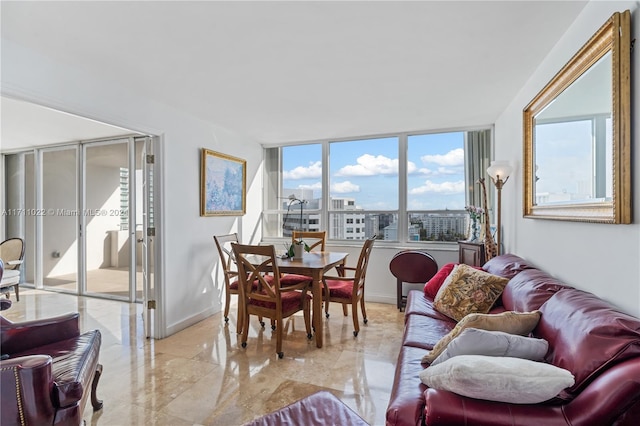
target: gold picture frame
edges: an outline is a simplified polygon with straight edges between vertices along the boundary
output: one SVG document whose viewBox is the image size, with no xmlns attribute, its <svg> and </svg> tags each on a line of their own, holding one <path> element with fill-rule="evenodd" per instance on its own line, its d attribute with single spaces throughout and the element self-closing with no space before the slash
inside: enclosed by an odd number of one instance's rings
<svg viewBox="0 0 640 426">
<path fill-rule="evenodd" d="M 217 152 L 202 147 L 201 152 L 200 205 L 200 216 L 241 215 L 246 214 L 246 160 Z"/>
<path fill-rule="evenodd" d="M 523 111 L 524 137 L 523 166 L 524 170 L 523 191 L 523 217 L 533 218 L 602 223 L 627 224 L 632 222 L 630 102 L 630 11 L 620 13 L 616 12 L 591 38 L 542 90 Z M 592 146 L 587 145 L 588 152 L 597 152 L 591 161 L 576 162 L 580 169 L 575 168 L 572 161 L 577 156 L 563 156 L 562 151 L 568 151 L 568 145 L 561 140 L 544 139 L 542 126 L 584 122 L 592 117 L 595 124 L 592 128 L 605 129 L 589 140 Z M 587 182 L 585 186 L 591 190 L 549 191 L 547 181 L 558 186 L 566 183 L 567 179 L 555 179 L 551 176 L 576 174 L 576 170 L 591 173 L 590 180 L 573 178 L 570 183 Z M 600 86 L 589 85 L 601 69 L 608 71 L 608 91 L 597 97 Z M 592 104 L 601 98 L 611 111 L 609 117 L 601 111 L 591 112 Z M 543 140 L 548 144 L 552 140 L 554 149 L 544 151 L 546 158 L 553 157 L 554 168 L 544 168 L 550 164 L 542 160 Z M 611 130 L 606 132 L 609 121 Z M 611 64 L 608 68 L 602 64 Z"/>
</svg>

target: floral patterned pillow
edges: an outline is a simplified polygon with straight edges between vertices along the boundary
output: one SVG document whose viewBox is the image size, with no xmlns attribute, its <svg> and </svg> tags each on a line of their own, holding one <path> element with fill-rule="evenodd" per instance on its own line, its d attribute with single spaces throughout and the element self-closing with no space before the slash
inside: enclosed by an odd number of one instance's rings
<svg viewBox="0 0 640 426">
<path fill-rule="evenodd" d="M 478 270 L 465 264 L 460 264 L 455 266 L 439 290 L 434 300 L 434 307 L 440 312 L 458 321 L 471 313 L 488 313 L 491 308 L 502 293 L 509 279 Z"/>
</svg>

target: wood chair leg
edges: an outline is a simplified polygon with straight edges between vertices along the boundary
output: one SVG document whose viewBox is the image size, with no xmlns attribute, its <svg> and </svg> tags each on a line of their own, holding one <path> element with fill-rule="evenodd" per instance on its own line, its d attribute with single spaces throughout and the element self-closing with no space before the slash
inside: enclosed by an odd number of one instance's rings
<svg viewBox="0 0 640 426">
<path fill-rule="evenodd" d="M 313 337 L 311 326 L 310 311 L 311 311 L 310 307 L 310 303 L 307 301 L 303 311 L 306 330 L 307 332 L 307 336 L 309 340 Z"/>
<path fill-rule="evenodd" d="M 225 323 L 228 323 L 229 310 L 230 306 L 230 299 L 231 295 L 228 290 L 224 293 L 226 293 L 225 300 L 224 317 Z"/>
<path fill-rule="evenodd" d="M 353 333 L 356 338 L 359 332 L 359 325 L 358 314 L 357 303 L 353 303 L 352 306 L 352 314 L 354 326 L 354 331 Z"/>
<path fill-rule="evenodd" d="M 363 321 L 366 325 L 368 321 L 366 312 L 365 305 L 364 296 L 362 296 L 361 300 L 360 298 L 360 303 L 363 316 Z"/>
<path fill-rule="evenodd" d="M 283 330 L 283 320 L 281 319 L 276 321 L 276 334 L 277 338 L 276 351 L 279 358 L 282 359 L 284 355 L 282 350 Z"/>
<path fill-rule="evenodd" d="M 97 398 L 97 389 L 98 383 L 102 373 L 103 367 L 101 364 L 98 364 L 96 369 L 92 383 L 91 390 L 91 403 L 94 411 L 100 410 L 103 406 L 103 401 Z"/>
<path fill-rule="evenodd" d="M 243 328 L 242 333 L 241 346 L 246 349 L 247 343 L 249 324 L 250 318 L 248 312 L 243 309 L 243 324 L 245 325 Z"/>
<path fill-rule="evenodd" d="M 240 300 L 238 300 L 239 305 L 238 306 L 237 318 L 236 325 L 236 332 L 237 334 L 241 334 L 243 333 L 245 316 L 243 310 L 243 308 L 240 302 Z"/>
<path fill-rule="evenodd" d="M 344 316 L 348 316 L 348 311 L 347 304 L 342 304 L 343 310 L 343 312 Z"/>
</svg>

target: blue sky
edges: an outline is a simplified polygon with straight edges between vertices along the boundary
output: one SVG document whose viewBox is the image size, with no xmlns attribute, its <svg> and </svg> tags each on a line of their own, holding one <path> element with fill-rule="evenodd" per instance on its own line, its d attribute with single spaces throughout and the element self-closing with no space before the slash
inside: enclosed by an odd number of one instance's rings
<svg viewBox="0 0 640 426">
<path fill-rule="evenodd" d="M 335 197 L 346 197 L 355 198 L 357 206 L 370 210 L 394 210 L 398 208 L 398 146 L 396 137 L 330 143 L 330 175 L 331 195 Z M 464 191 L 464 159 L 463 146 L 464 134 L 461 132 L 410 136 L 408 143 L 408 208 L 413 210 L 452 209 L 463 209 L 465 204 Z M 283 188 L 313 188 L 316 197 L 320 197 L 321 185 L 321 144 L 284 147 L 283 152 Z"/>
<path fill-rule="evenodd" d="M 548 124 L 537 124 L 535 129 L 536 145 L 535 159 L 537 181 L 535 187 L 536 193 L 567 194 L 592 194 L 593 189 L 594 169 L 593 162 L 594 136 L 592 132 L 592 123 L 589 119 Z M 607 196 L 611 196 L 612 188 L 611 162 L 611 150 L 607 150 L 606 166 Z M 605 133 L 607 137 L 606 146 L 611 148 L 611 121 L 607 119 L 607 128 Z"/>
</svg>

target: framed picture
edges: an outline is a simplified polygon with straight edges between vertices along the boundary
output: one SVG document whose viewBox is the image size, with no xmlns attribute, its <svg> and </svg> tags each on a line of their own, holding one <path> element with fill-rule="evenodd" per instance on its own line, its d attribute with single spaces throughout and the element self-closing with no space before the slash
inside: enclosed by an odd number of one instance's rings
<svg viewBox="0 0 640 426">
<path fill-rule="evenodd" d="M 200 216 L 231 215 L 243 215 L 246 211 L 246 164 L 245 160 L 203 148 L 201 154 L 201 176 L 200 183 L 201 189 Z"/>
</svg>

